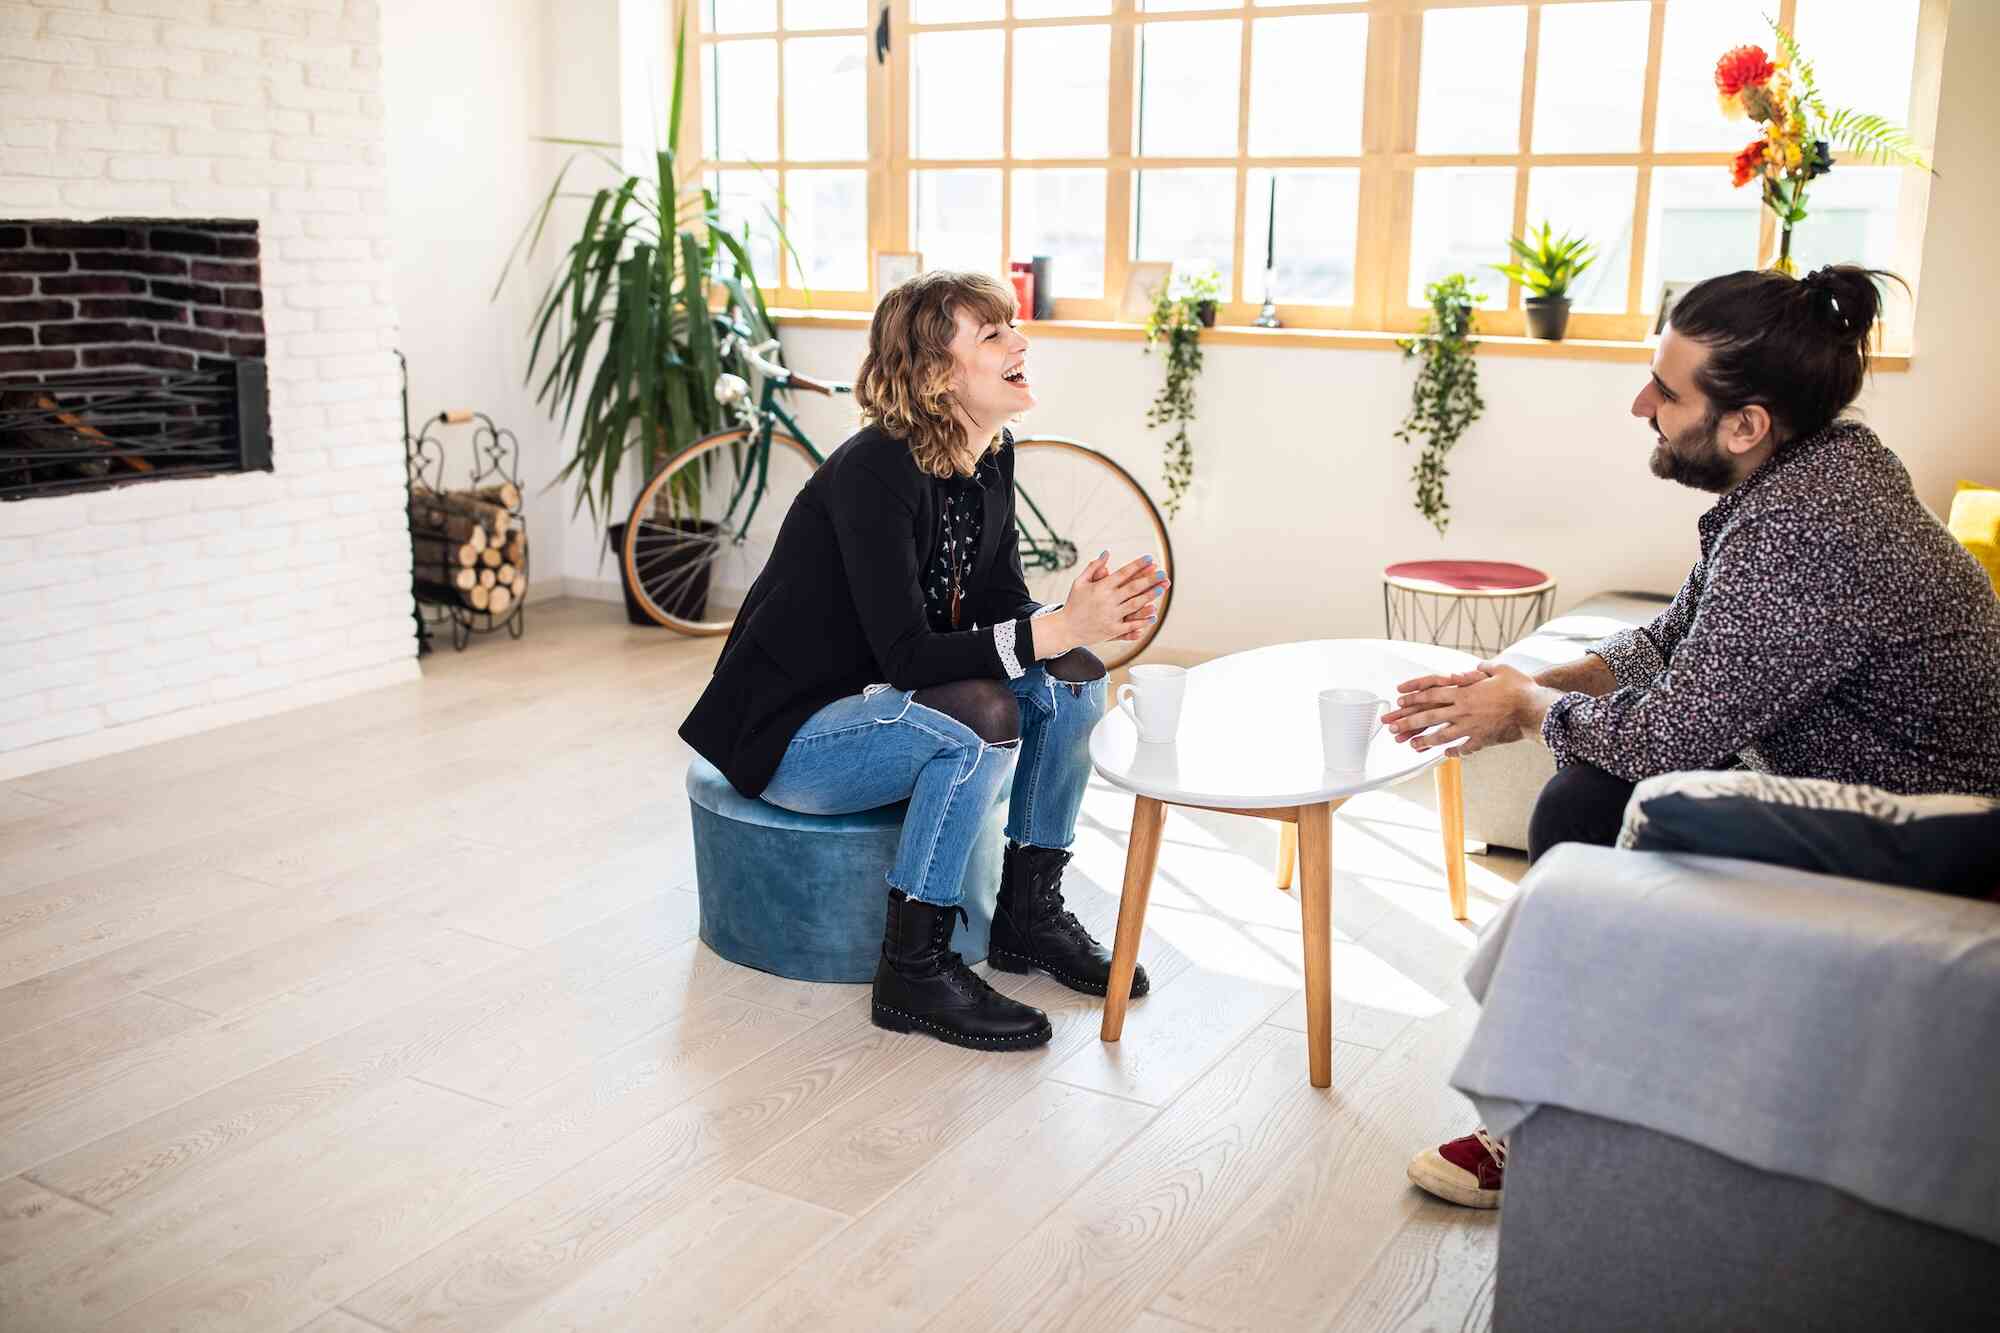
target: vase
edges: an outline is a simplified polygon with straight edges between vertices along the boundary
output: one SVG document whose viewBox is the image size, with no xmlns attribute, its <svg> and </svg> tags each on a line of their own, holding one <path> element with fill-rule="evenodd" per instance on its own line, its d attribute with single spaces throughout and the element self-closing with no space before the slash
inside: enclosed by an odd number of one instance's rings
<svg viewBox="0 0 2000 1333">
<path fill-rule="evenodd" d="M 1196 310 L 1197 320 L 1203 328 L 1213 328 L 1216 322 L 1218 305 L 1215 300 L 1204 300 L 1197 303 Z"/>
<path fill-rule="evenodd" d="M 1524 300 L 1527 327 L 1530 337 L 1557 342 L 1564 337 L 1572 301 L 1565 297 L 1529 297 Z"/>
<path fill-rule="evenodd" d="M 1779 251 L 1771 266 L 1772 270 L 1794 278 L 1798 277 L 1798 266 L 1791 256 L 1792 228 L 1791 224 L 1781 224 Z"/>
</svg>

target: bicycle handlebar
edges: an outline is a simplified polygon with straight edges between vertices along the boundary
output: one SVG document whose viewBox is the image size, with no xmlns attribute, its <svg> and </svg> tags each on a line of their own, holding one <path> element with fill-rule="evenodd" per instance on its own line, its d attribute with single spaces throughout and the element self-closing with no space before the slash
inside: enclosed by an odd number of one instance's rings
<svg viewBox="0 0 2000 1333">
<path fill-rule="evenodd" d="M 853 393 L 853 383 L 823 380 L 809 377 L 769 359 L 768 354 L 781 346 L 777 338 L 751 346 L 739 331 L 729 334 L 721 348 L 725 357 L 733 350 L 739 350 L 746 360 L 760 375 L 782 386 L 802 389 L 828 396 Z"/>
</svg>

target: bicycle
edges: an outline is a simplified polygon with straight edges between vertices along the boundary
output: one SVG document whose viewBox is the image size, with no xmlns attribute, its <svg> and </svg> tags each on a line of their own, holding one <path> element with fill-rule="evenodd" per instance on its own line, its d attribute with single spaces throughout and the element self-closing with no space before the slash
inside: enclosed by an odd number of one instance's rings
<svg viewBox="0 0 2000 1333">
<path fill-rule="evenodd" d="M 852 395 L 852 383 L 811 378 L 770 359 L 778 340 L 751 346 L 745 330 L 730 327 L 722 337 L 723 361 L 739 350 L 762 382 L 754 400 L 746 380 L 724 373 L 716 384 L 717 399 L 737 413 L 739 424 L 701 438 L 661 466 L 639 491 L 626 526 L 621 556 L 628 589 L 636 602 L 659 624 L 689 635 L 726 634 L 745 595 L 768 559 L 784 516 L 824 457 L 776 397 L 788 389 L 829 396 Z M 1151 552 L 1170 581 L 1155 620 L 1141 639 L 1098 646 L 1108 668 L 1132 661 L 1150 645 L 1166 621 L 1173 597 L 1173 553 L 1165 522 L 1138 482 L 1117 462 L 1081 441 L 1059 436 L 1030 436 L 1014 440 L 1019 551 L 1030 595 L 1047 605 L 1065 597 L 1076 569 L 1103 549 L 1122 559 Z"/>
</svg>

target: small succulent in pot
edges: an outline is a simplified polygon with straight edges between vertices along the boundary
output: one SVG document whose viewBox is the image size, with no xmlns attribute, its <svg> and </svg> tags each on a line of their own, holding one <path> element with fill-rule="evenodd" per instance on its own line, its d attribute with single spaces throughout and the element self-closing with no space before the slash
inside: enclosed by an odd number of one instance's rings
<svg viewBox="0 0 2000 1333">
<path fill-rule="evenodd" d="M 1531 230 L 1527 238 L 1510 238 L 1508 243 L 1519 262 L 1490 266 L 1521 286 L 1527 294 L 1524 301 L 1529 334 L 1535 338 L 1559 341 L 1565 334 L 1571 302 L 1567 294 L 1572 282 L 1596 261 L 1592 246 L 1585 237 L 1566 234 L 1556 238 L 1546 220 L 1536 229 Z"/>
</svg>

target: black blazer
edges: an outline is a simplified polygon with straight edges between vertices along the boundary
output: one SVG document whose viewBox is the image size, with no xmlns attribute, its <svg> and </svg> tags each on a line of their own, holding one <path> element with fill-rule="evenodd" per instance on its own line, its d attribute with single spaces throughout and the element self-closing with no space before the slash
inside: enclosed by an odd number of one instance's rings
<svg viewBox="0 0 2000 1333">
<path fill-rule="evenodd" d="M 1000 620 L 1016 620 L 1016 657 L 1023 665 L 1035 660 L 1028 618 L 1040 605 L 1028 595 L 1018 551 L 1011 435 L 982 471 L 985 477 L 982 531 L 961 610 L 967 629 L 939 634 L 928 626 L 921 580 L 943 534 L 937 485 L 916 464 L 906 443 L 871 425 L 840 445 L 810 479 L 784 518 L 771 557 L 745 598 L 708 686 L 680 728 L 681 737 L 725 774 L 738 791 L 754 798 L 769 784 L 795 731 L 821 707 L 880 681 L 907 690 L 966 678 L 1007 678 L 991 627 Z"/>
</svg>

